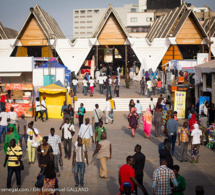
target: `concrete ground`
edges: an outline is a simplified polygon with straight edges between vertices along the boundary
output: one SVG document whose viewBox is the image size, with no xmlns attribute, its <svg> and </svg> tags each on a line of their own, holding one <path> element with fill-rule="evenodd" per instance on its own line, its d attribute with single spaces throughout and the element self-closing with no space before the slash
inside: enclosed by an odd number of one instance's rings
<svg viewBox="0 0 215 195">
<path fill-rule="evenodd" d="M 59 182 L 59 187 L 63 190 L 62 194 L 69 194 L 72 192 L 73 194 L 106 195 L 115 195 L 119 192 L 118 175 L 118 171 L 121 166 L 126 163 L 126 156 L 134 154 L 134 146 L 139 143 L 142 147 L 142 152 L 146 155 L 146 160 L 144 172 L 144 184 L 149 194 L 153 194 L 151 189 L 153 172 L 159 165 L 158 144 L 164 140 L 164 137 L 158 138 L 154 138 L 154 127 L 152 127 L 152 135 L 151 140 L 145 139 L 144 140 L 143 125 L 140 125 L 136 132 L 136 137 L 132 139 L 130 130 L 128 129 L 127 112 L 115 112 L 114 115 L 115 120 L 113 124 L 104 125 L 106 126 L 108 134 L 108 139 L 111 141 L 113 150 L 112 159 L 108 161 L 108 179 L 101 179 L 99 176 L 99 164 L 97 159 L 92 159 L 94 144 L 88 154 L 90 164 L 86 169 L 84 181 L 85 185 L 85 192 L 78 192 L 79 189 L 74 190 L 75 183 L 72 168 L 72 160 L 63 159 L 64 166 L 60 168 L 61 176 L 58 178 Z M 177 164 L 181 167 L 180 174 L 185 177 L 187 186 L 186 190 L 184 194 L 189 195 L 195 194 L 195 185 L 203 185 L 205 189 L 206 195 L 210 195 L 214 194 L 215 188 L 215 173 L 214 169 L 215 153 L 202 145 L 200 149 L 200 160 L 199 164 L 183 163 L 179 163 L 179 153 L 180 151 L 177 145 L 173 164 Z M 13 194 L 36 194 L 39 192 L 33 192 L 37 176 L 40 170 L 37 163 L 28 165 L 28 156 L 24 147 L 23 152 L 23 158 L 25 166 L 25 170 L 21 172 L 22 178 L 22 190 L 32 190 L 29 192 L 16 192 Z M 42 136 L 48 135 L 51 127 L 56 128 L 56 134 L 61 135 L 59 128 L 62 121 L 58 119 L 50 119 L 45 122 L 36 122 L 34 126 L 41 132 Z M 0 145 L 0 190 L 4 190 L 6 185 L 7 169 L 2 166 L 4 161 L 3 144 Z M 77 118 L 75 122 L 76 133 L 73 139 L 73 144 L 77 138 L 78 126 Z M 12 186 L 16 188 L 15 175 L 12 180 Z M 11 194 L 10 192 L 6 192 L 0 191 L 0 194 Z M 85 117 L 91 117 L 92 113 L 88 112 Z M 190 149 L 189 147 L 188 155 L 190 160 Z M 184 122 L 179 120 L 180 125 Z M 29 123 L 32 119 L 28 119 Z"/>
</svg>

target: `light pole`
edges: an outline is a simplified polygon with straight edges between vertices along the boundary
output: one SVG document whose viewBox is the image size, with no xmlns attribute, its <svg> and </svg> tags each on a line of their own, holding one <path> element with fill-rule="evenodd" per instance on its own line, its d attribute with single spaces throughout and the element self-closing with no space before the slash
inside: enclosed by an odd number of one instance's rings
<svg viewBox="0 0 215 195">
<path fill-rule="evenodd" d="M 209 13 L 208 17 L 209 23 L 209 61 L 211 61 L 211 43 L 212 45 L 211 40 L 211 10 L 209 6 L 207 5 L 204 7 L 208 8 Z"/>
</svg>

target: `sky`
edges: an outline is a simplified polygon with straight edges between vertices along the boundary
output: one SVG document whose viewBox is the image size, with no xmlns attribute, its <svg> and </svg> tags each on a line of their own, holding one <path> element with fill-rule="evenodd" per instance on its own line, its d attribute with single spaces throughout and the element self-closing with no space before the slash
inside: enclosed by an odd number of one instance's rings
<svg viewBox="0 0 215 195">
<path fill-rule="evenodd" d="M 61 29 L 66 37 L 72 39 L 73 37 L 73 9 L 107 8 L 110 3 L 115 7 L 123 7 L 124 4 L 138 4 L 138 0 L 0 0 L 0 20 L 2 24 L 6 27 L 14 29 L 19 31 L 25 22 L 29 13 L 30 13 L 29 8 L 37 4 L 56 20 Z M 214 0 L 186 0 L 186 2 L 191 4 L 197 7 L 202 7 L 207 4 L 215 12 L 215 5 Z"/>
</svg>

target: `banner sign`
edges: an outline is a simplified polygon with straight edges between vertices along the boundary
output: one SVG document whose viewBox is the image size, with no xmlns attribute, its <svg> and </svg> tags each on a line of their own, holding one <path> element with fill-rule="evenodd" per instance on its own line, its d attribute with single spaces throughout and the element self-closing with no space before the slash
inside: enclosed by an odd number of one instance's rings
<svg viewBox="0 0 215 195">
<path fill-rule="evenodd" d="M 5 84 L 5 89 L 8 90 L 33 90 L 33 84 L 7 84 L 9 83 Z"/>
<path fill-rule="evenodd" d="M 209 54 L 207 53 L 197 53 L 197 65 L 202 64 L 203 64 L 209 61 Z"/>
<path fill-rule="evenodd" d="M 205 114 L 205 110 L 206 108 L 205 109 L 205 104 L 207 101 L 210 105 L 210 97 L 205 96 L 201 96 L 200 98 L 199 107 L 199 113 L 200 115 L 203 111 Z"/>
<path fill-rule="evenodd" d="M 181 119 L 185 118 L 186 102 L 186 92 L 181 92 L 177 91 L 175 92 L 174 105 L 174 111 L 177 111 L 177 118 Z"/>
<path fill-rule="evenodd" d="M 22 113 L 23 115 L 24 113 L 25 117 L 33 117 L 33 108 L 32 103 L 24 104 L 10 103 L 6 103 L 6 112 L 10 112 L 10 108 L 12 107 L 14 108 L 14 112 L 18 113 L 17 114 L 17 117 L 21 117 Z"/>
</svg>

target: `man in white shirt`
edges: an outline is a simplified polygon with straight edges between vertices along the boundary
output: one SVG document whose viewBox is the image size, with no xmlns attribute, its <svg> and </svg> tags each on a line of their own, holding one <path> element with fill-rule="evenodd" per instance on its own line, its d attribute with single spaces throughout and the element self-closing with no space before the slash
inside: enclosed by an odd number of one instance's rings
<svg viewBox="0 0 215 195">
<path fill-rule="evenodd" d="M 100 94 L 103 94 L 104 86 L 104 78 L 102 74 L 99 76 L 98 83 L 99 81 L 99 86 Z"/>
<path fill-rule="evenodd" d="M 96 103 L 95 108 L 93 112 L 92 120 L 92 124 L 95 123 L 95 130 L 98 125 L 99 127 L 99 121 L 102 120 L 102 113 L 100 109 L 99 110 L 99 105 L 97 104 Z"/>
<path fill-rule="evenodd" d="M 10 122 L 8 123 L 15 125 L 16 127 L 16 122 L 18 122 L 17 114 L 18 113 L 14 112 L 14 107 L 11 107 L 10 109 L 10 113 L 9 111 L 8 115 L 10 119 Z"/>
<path fill-rule="evenodd" d="M 152 96 L 150 99 L 149 106 L 150 109 L 153 116 L 153 112 L 155 108 L 155 105 L 153 101 L 153 100 Z"/>
<path fill-rule="evenodd" d="M 82 80 L 83 86 L 84 97 L 85 96 L 87 96 L 88 86 L 88 81 L 86 77 L 85 77 L 83 81 Z"/>
<path fill-rule="evenodd" d="M 201 140 L 202 135 L 202 131 L 199 129 L 199 125 L 197 123 L 195 124 L 194 125 L 194 129 L 191 134 L 190 144 L 191 146 L 191 155 L 192 159 L 191 163 L 194 163 L 195 158 L 196 155 L 196 160 L 195 162 L 198 163 L 199 159 L 199 151 Z M 192 146 L 191 144 L 192 142 Z"/>
<path fill-rule="evenodd" d="M 78 84 L 78 81 L 76 77 L 72 80 L 73 89 L 74 95 L 75 96 L 76 96 Z"/>
<path fill-rule="evenodd" d="M 40 112 L 40 120 L 41 118 L 43 122 L 42 112 L 41 109 L 41 105 L 39 97 L 36 98 L 35 107 L 35 123 L 37 120 L 38 115 Z"/>
<path fill-rule="evenodd" d="M 85 119 L 85 124 L 83 124 L 80 126 L 80 130 L 79 131 L 78 136 L 82 138 L 83 142 L 82 142 L 85 146 L 86 144 L 87 150 L 89 149 L 90 141 L 90 136 L 92 139 L 92 143 L 94 143 L 93 135 L 92 126 L 88 123 L 90 123 L 90 119 L 88 118 Z"/>
<path fill-rule="evenodd" d="M 118 80 L 119 79 L 120 81 L 121 74 L 121 70 L 120 65 L 117 69 Z"/>
<path fill-rule="evenodd" d="M 138 123 L 139 125 L 141 120 L 142 122 L 142 111 L 143 109 L 141 104 L 139 100 L 137 100 L 137 104 L 136 102 L 135 106 L 137 110 L 136 112 L 138 115 Z"/>
<path fill-rule="evenodd" d="M 42 105 L 41 103 L 42 109 L 42 119 L 45 112 L 46 115 L 46 120 L 48 120 L 48 116 L 46 104 L 46 98 L 47 97 L 43 96 Z"/>
<path fill-rule="evenodd" d="M 56 129 L 52 128 L 50 130 L 50 135 L 48 137 L 48 144 L 52 147 L 53 151 L 53 157 L 55 170 L 57 174 L 57 176 L 60 176 L 58 164 L 58 156 L 59 154 L 60 158 L 62 157 L 61 142 L 61 141 L 60 137 L 56 134 L 55 135 L 55 130 Z"/>
<path fill-rule="evenodd" d="M 64 141 L 63 140 L 64 144 L 65 158 L 68 158 L 69 161 L 71 157 L 72 138 L 73 137 L 75 133 L 75 129 L 73 124 L 69 123 L 69 119 L 67 119 L 69 118 L 65 119 L 65 123 L 61 126 L 60 131 L 62 128 L 63 133 Z"/>
<path fill-rule="evenodd" d="M 148 80 L 147 82 L 148 96 L 149 97 L 151 97 L 152 89 L 152 84 L 151 80 Z"/>
<path fill-rule="evenodd" d="M 2 107 L 2 112 L 0 114 L 0 144 L 1 142 L 1 137 L 3 133 L 3 143 L 5 140 L 5 136 L 7 132 L 8 128 L 7 127 L 8 123 L 7 123 L 9 119 L 9 116 L 7 112 L 6 111 L 5 106 L 3 109 Z"/>
<path fill-rule="evenodd" d="M 111 122 L 112 124 L 114 120 L 110 118 L 111 108 L 111 104 L 108 97 L 107 99 L 106 97 L 106 106 L 104 111 L 106 119 L 105 124 L 108 124 L 108 119 L 112 121 Z"/>
</svg>

